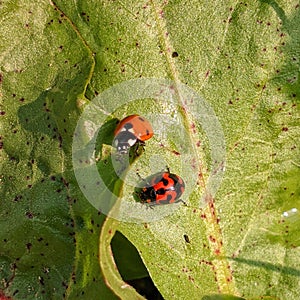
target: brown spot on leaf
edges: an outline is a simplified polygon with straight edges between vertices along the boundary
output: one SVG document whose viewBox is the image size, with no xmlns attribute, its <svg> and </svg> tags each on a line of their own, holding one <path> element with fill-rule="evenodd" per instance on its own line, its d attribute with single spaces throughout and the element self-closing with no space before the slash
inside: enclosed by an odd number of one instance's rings
<svg viewBox="0 0 300 300">
<path fill-rule="evenodd" d="M 34 216 L 32 212 L 28 211 L 27 213 L 26 211 L 26 216 L 27 218 L 32 219 Z"/>
<path fill-rule="evenodd" d="M 32 243 L 28 243 L 26 244 L 26 248 L 29 252 L 30 251 L 32 247 Z"/>
</svg>

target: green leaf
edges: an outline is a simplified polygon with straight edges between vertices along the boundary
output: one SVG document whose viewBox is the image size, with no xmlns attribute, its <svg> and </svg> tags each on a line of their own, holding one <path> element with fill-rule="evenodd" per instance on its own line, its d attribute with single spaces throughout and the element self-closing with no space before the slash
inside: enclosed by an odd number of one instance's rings
<svg viewBox="0 0 300 300">
<path fill-rule="evenodd" d="M 299 175 L 299 150 L 297 144 L 299 140 L 298 110 L 299 94 L 298 72 L 299 62 L 296 47 L 299 19 L 297 4 L 285 3 L 251 3 L 225 4 L 220 2 L 207 5 L 196 3 L 184 6 L 180 3 L 172 2 L 164 6 L 153 2 L 148 6 L 149 18 L 156 22 L 141 42 L 148 50 L 158 45 L 162 51 L 161 78 L 165 71 L 171 79 L 179 79 L 195 89 L 212 105 L 223 127 L 227 146 L 226 171 L 224 179 L 216 197 L 207 199 L 208 205 L 203 208 L 197 207 L 204 190 L 192 195 L 188 207 L 183 206 L 172 216 L 146 226 L 121 223 L 117 228 L 137 247 L 148 270 L 157 287 L 166 299 L 177 297 L 184 298 L 187 290 L 191 299 L 195 299 L 216 293 L 233 294 L 248 298 L 297 298 L 299 281 L 298 247 L 299 241 L 296 235 L 299 219 L 299 189 L 296 182 Z M 129 12 L 136 11 L 131 7 L 127 10 L 119 8 L 119 15 L 109 17 L 112 24 L 128 24 Z M 145 161 L 157 152 L 150 140 L 138 168 L 133 165 L 133 171 L 144 166 L 146 175 L 149 169 Z M 171 153 L 167 151 L 163 156 L 170 165 L 173 172 L 181 171 Z M 136 65 L 140 54 L 130 51 L 131 58 L 122 56 L 126 66 Z M 200 156 L 209 157 L 209 143 L 204 138 Z M 155 74 L 152 66 L 158 66 L 150 61 L 142 75 Z M 163 141 L 167 145 L 178 142 L 178 137 L 173 136 Z M 132 40 L 139 39 L 140 30 L 132 30 Z M 129 48 L 130 38 L 120 43 L 120 47 Z M 105 44 L 110 49 L 118 44 L 108 39 Z M 157 39 L 153 43 L 150 32 L 155 32 Z M 132 78 L 136 76 L 136 70 L 129 69 Z M 161 208 L 155 207 L 153 214 L 159 214 Z M 207 171 L 203 168 L 203 176 L 207 179 Z M 106 11 L 108 16 L 113 8 L 109 7 Z M 173 50 L 179 55 L 172 58 Z M 134 112 L 129 107 L 128 114 Z M 122 28 L 118 32 L 122 37 Z"/>
<path fill-rule="evenodd" d="M 33 299 L 92 298 L 114 299 L 116 294 L 124 299 L 141 298 L 134 290 L 125 284 L 115 268 L 110 246 L 114 231 L 120 231 L 137 249 L 153 281 L 165 299 L 218 299 L 233 299 L 239 297 L 250 299 L 299 299 L 299 293 L 299 183 L 299 59 L 299 5 L 297 1 L 189 1 L 75 1 L 42 1 L 34 4 L 26 0 L 21 4 L 17 1 L 0 1 L 0 61 L 1 135 L 0 293 L 15 299 Z M 119 108 L 119 98 L 104 104 L 115 110 L 109 117 L 97 143 L 98 169 L 111 192 L 127 199 L 132 196 L 132 188 L 117 179 L 109 153 L 114 119 L 134 113 L 153 115 L 156 134 L 146 145 L 145 151 L 124 174 L 124 181 L 135 178 L 136 169 L 145 177 L 168 164 L 172 172 L 182 175 L 187 187 L 184 198 L 188 205 L 175 206 L 173 213 L 157 221 L 145 224 L 123 223 L 107 219 L 91 205 L 81 192 L 73 172 L 72 157 L 72 140 L 78 119 L 93 98 L 115 84 L 140 77 L 167 78 L 174 82 L 174 101 L 180 100 L 180 82 L 193 89 L 215 113 L 222 127 L 226 144 L 226 158 L 219 171 L 225 170 L 222 183 L 216 194 L 210 195 L 210 176 L 215 167 L 211 151 L 214 147 L 207 131 L 213 124 L 196 122 L 193 112 L 201 107 L 199 101 L 183 108 L 169 103 L 156 102 L 151 98 L 144 98 Z M 156 216 L 168 208 L 156 207 L 151 211 L 140 205 L 141 218 Z M 190 151 L 197 159 L 182 163 L 179 149 Z M 180 135 L 167 120 L 182 122 L 181 130 L 187 134 L 183 143 Z M 112 203 L 108 191 L 100 199 Z"/>
<path fill-rule="evenodd" d="M 114 299 L 114 295 L 106 286 L 101 275 L 98 260 L 98 240 L 103 218 L 84 198 L 78 188 L 72 171 L 71 148 L 74 129 L 82 106 L 86 101 L 84 95 L 95 60 L 83 39 L 70 20 L 52 2 L 44 1 L 35 4 L 24 0 L 20 6 L 17 1 L 1 1 L 1 17 L 0 93 L 1 101 L 1 154 L 0 271 L 0 293 L 16 299 L 56 299 L 86 297 L 94 298 L 100 294 L 107 298 Z"/>
</svg>

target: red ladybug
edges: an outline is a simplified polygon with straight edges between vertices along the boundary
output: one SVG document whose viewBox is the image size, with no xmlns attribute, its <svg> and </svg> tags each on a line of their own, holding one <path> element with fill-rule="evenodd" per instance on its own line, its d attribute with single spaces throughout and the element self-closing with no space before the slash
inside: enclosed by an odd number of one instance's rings
<svg viewBox="0 0 300 300">
<path fill-rule="evenodd" d="M 178 175 L 171 173 L 168 168 L 166 172 L 161 172 L 154 175 L 145 180 L 147 185 L 141 188 L 137 189 L 136 193 L 138 197 L 142 203 L 147 203 L 151 206 L 157 205 L 174 203 L 179 202 L 184 202 L 180 198 L 183 193 L 185 189 L 185 184 L 183 180 Z"/>
<path fill-rule="evenodd" d="M 129 148 L 133 146 L 137 143 L 139 143 L 143 145 L 146 140 L 150 139 L 154 135 L 153 130 L 151 124 L 143 117 L 135 114 L 128 116 L 122 120 L 120 122 L 116 128 L 114 134 L 114 139 L 113 143 L 119 153 L 124 154 L 128 153 Z"/>
</svg>

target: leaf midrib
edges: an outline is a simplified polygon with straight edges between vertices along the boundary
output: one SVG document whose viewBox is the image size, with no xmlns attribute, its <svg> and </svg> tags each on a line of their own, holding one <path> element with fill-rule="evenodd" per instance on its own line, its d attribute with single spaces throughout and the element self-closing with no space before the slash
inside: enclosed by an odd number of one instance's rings
<svg viewBox="0 0 300 300">
<path fill-rule="evenodd" d="M 236 294 L 236 290 L 231 273 L 230 265 L 226 257 L 221 229 L 218 222 L 217 212 L 213 205 L 209 205 L 214 203 L 214 199 L 212 198 L 207 200 L 207 209 L 205 211 L 207 218 L 203 220 L 206 226 L 207 236 L 211 237 L 211 233 L 214 235 L 212 240 L 208 238 L 208 240 L 212 254 L 216 259 L 212 261 L 215 267 L 216 276 L 219 292 L 226 294 Z M 151 0 L 152 9 L 158 30 L 157 31 L 162 50 L 165 56 L 171 79 L 175 82 L 175 90 L 179 91 L 178 85 L 180 82 L 176 66 L 172 59 L 170 49 L 173 49 L 171 42 L 166 34 L 167 30 L 163 30 L 167 27 L 163 20 L 163 8 L 158 7 L 155 2 Z M 190 129 L 191 125 L 189 121 L 189 117 L 186 112 L 186 110 L 181 110 L 181 113 L 186 124 L 186 128 Z M 197 141 L 194 137 L 191 130 L 189 130 L 189 137 L 195 150 Z M 180 92 L 178 99 L 181 106 L 184 107 L 184 103 L 180 97 Z M 200 178 L 205 190 L 205 183 L 203 177 Z M 224 44 L 227 31 L 225 31 L 223 39 L 223 44 Z M 204 86 L 204 80 L 202 87 Z M 227 25 L 227 29 L 229 25 Z M 201 171 L 201 163 L 200 166 Z"/>
</svg>

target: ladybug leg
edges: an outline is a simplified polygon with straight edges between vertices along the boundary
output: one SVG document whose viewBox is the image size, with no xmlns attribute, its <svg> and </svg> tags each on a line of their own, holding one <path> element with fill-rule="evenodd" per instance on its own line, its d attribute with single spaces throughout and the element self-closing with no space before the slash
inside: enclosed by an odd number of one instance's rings
<svg viewBox="0 0 300 300">
<path fill-rule="evenodd" d="M 149 208 L 153 210 L 155 205 L 156 204 L 147 204 L 146 207 L 146 209 L 150 209 Z"/>
<path fill-rule="evenodd" d="M 141 181 L 145 181 L 145 180 L 137 171 L 136 173 L 137 175 Z"/>
<path fill-rule="evenodd" d="M 175 203 L 179 203 L 179 202 L 183 203 L 184 206 L 188 206 L 186 202 L 181 199 L 178 199 L 178 201 L 177 199 Z"/>
<path fill-rule="evenodd" d="M 152 207 L 156 204 L 151 204 L 146 201 L 147 200 L 141 201 L 140 199 L 140 203 L 142 206 L 146 206 L 147 211 L 150 207 L 150 209 L 155 209 Z M 135 194 L 138 195 L 138 193 Z"/>
<path fill-rule="evenodd" d="M 168 172 L 166 173 L 170 174 L 170 170 L 168 166 L 164 166 L 166 167 L 160 170 L 162 171 L 159 172 L 163 173 Z"/>
<path fill-rule="evenodd" d="M 140 140 L 138 140 L 139 145 L 143 148 L 144 151 L 145 142 Z"/>
<path fill-rule="evenodd" d="M 140 140 L 137 140 L 137 141 L 133 148 L 134 148 L 133 150 L 133 154 L 136 158 L 137 157 L 141 156 L 144 151 L 145 151 L 144 146 L 145 146 L 145 142 Z"/>
</svg>

